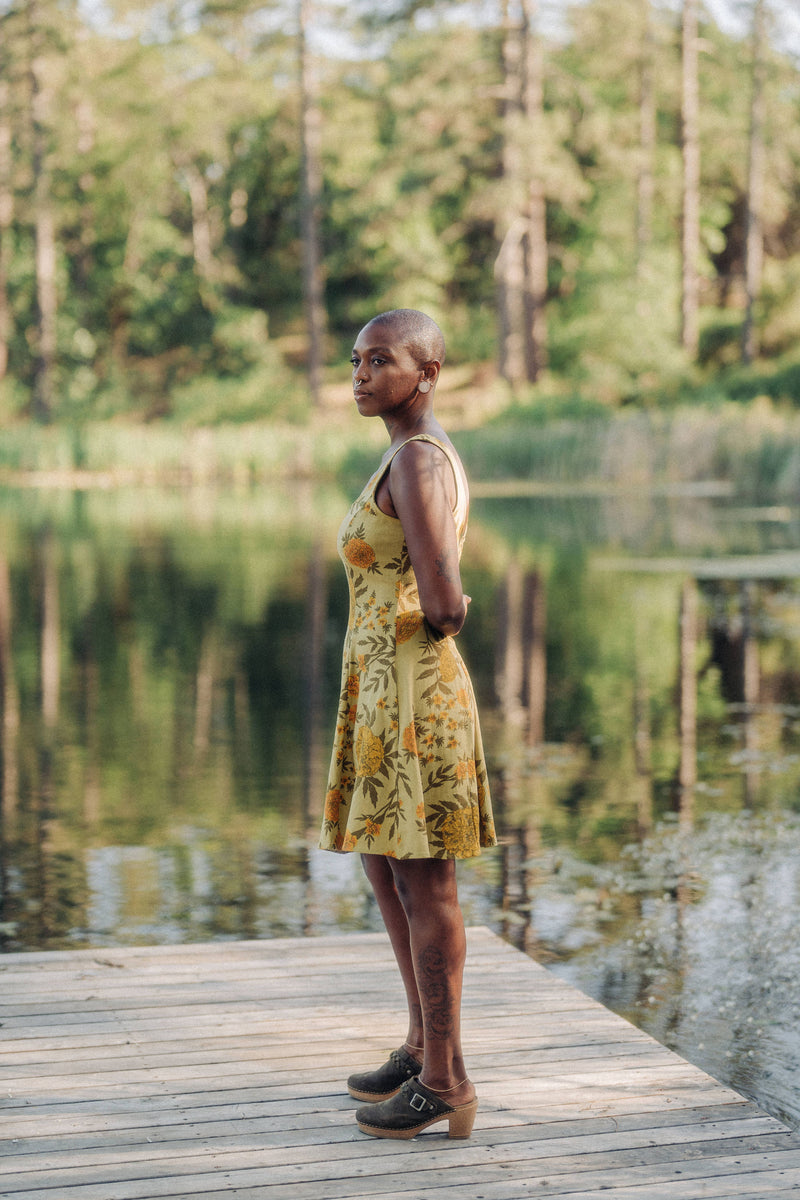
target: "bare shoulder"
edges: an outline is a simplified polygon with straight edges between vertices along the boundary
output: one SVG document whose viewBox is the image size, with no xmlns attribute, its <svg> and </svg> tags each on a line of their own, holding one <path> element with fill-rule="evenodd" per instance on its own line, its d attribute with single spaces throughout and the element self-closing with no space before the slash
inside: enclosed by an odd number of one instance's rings
<svg viewBox="0 0 800 1200">
<path fill-rule="evenodd" d="M 438 444 L 428 440 L 410 440 L 403 445 L 393 458 L 391 469 L 393 475 L 411 478 L 439 477 L 443 479 L 452 478 L 452 471 L 448 456 L 443 447 L 447 449 L 452 460 L 461 468 L 460 458 L 449 439 L 438 437 Z"/>
</svg>

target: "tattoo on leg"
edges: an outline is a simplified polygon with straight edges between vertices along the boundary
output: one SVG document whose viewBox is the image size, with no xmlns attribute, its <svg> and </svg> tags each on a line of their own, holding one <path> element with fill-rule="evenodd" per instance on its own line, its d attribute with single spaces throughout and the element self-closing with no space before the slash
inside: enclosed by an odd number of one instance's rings
<svg viewBox="0 0 800 1200">
<path fill-rule="evenodd" d="M 425 1025 L 426 1036 L 445 1039 L 453 1035 L 455 1025 L 452 999 L 447 971 L 447 961 L 445 955 L 435 947 L 427 947 L 420 954 L 418 960 L 418 985 L 426 1018 Z"/>
</svg>

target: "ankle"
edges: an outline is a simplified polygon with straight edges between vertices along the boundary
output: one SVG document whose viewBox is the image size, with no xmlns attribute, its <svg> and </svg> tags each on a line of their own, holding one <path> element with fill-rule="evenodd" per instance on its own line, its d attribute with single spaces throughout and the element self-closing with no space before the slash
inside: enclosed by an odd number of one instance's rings
<svg viewBox="0 0 800 1200">
<path fill-rule="evenodd" d="M 466 1077 L 454 1085 L 446 1088 L 440 1087 L 434 1087 L 429 1084 L 424 1084 L 428 1089 L 439 1095 L 446 1095 L 447 1093 L 454 1092 L 463 1087 L 463 1085 L 469 1082 L 468 1077 Z"/>
<path fill-rule="evenodd" d="M 449 1086 L 435 1086 L 427 1082 L 420 1075 L 420 1082 L 431 1092 L 440 1097 L 443 1102 L 455 1107 L 471 1101 L 475 1098 L 475 1089 L 467 1076 L 458 1082 Z"/>
</svg>

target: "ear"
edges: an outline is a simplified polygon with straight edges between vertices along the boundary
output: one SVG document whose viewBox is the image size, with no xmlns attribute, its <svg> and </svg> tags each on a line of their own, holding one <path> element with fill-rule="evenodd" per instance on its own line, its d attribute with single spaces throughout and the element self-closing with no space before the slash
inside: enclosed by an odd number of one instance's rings
<svg viewBox="0 0 800 1200">
<path fill-rule="evenodd" d="M 420 381 L 425 380 L 429 383 L 431 389 L 434 387 L 438 379 L 441 368 L 441 363 L 436 360 L 431 360 L 423 365 L 420 369 Z"/>
</svg>

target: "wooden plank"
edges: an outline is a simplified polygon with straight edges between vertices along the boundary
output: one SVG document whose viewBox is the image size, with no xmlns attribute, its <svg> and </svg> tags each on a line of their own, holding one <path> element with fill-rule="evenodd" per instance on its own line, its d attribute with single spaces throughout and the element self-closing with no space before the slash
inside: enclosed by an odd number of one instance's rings
<svg viewBox="0 0 800 1200">
<path fill-rule="evenodd" d="M 684 1152 L 673 1147 L 668 1159 L 644 1148 L 620 1153 L 615 1158 L 601 1153 L 586 1154 L 577 1170 L 575 1155 L 540 1160 L 535 1153 L 511 1161 L 487 1163 L 476 1147 L 460 1147 L 445 1143 L 441 1150 L 422 1146 L 423 1153 L 414 1152 L 427 1140 L 423 1137 L 397 1151 L 397 1143 L 378 1142 L 369 1159 L 360 1158 L 355 1172 L 351 1154 L 344 1165 L 303 1163 L 284 1168 L 270 1161 L 270 1154 L 240 1146 L 226 1156 L 209 1150 L 202 1158 L 206 1169 L 200 1169 L 200 1157 L 121 1164 L 100 1164 L 84 1171 L 33 1171 L 21 1178 L 26 1200 L 52 1200 L 70 1186 L 84 1200 L 138 1200 L 153 1196 L 204 1196 L 223 1187 L 239 1197 L 244 1189 L 259 1189 L 265 1200 L 291 1195 L 292 1200 L 344 1200 L 353 1197 L 409 1196 L 416 1200 L 455 1200 L 474 1188 L 479 1177 L 482 1200 L 531 1194 L 549 1196 L 578 1195 L 583 1199 L 608 1200 L 609 1192 L 645 1197 L 676 1195 L 690 1196 L 735 1196 L 761 1187 L 763 1200 L 773 1185 L 785 1189 L 792 1184 L 800 1167 L 800 1151 L 772 1150 L 751 1155 L 747 1170 L 742 1171 L 742 1155 L 712 1153 L 706 1158 L 688 1159 Z M 5 1179 L 6 1196 L 15 1197 L 16 1177 Z"/>
<path fill-rule="evenodd" d="M 329 1095 L 288 1097 L 276 1102 L 263 1102 L 259 1088 L 221 1094 L 199 1093 L 189 1096 L 151 1095 L 146 1097 L 105 1099 L 100 1106 L 95 1100 L 48 1103 L 45 1099 L 36 1104 L 36 1117 L 31 1125 L 31 1106 L 3 1110 L 3 1129 L 7 1136 L 36 1136 L 56 1127 L 69 1131 L 88 1129 L 110 1130 L 132 1122 L 143 1126 L 156 1119 L 160 1125 L 173 1121 L 187 1125 L 207 1118 L 231 1121 L 267 1118 L 274 1128 L 289 1130 L 321 1125 L 323 1114 L 342 1111 L 341 1085 Z M 627 1116 L 637 1122 L 650 1119 L 657 1122 L 679 1119 L 693 1123 L 694 1113 L 702 1113 L 705 1121 L 712 1112 L 716 1119 L 732 1119 L 749 1109 L 748 1102 L 718 1103 L 718 1097 L 701 1088 L 685 1089 L 680 1097 L 669 1096 L 666 1109 L 663 1091 L 615 1098 L 610 1115 L 598 1101 L 586 1106 L 567 1096 L 562 1102 L 555 1098 L 540 1104 L 528 1097 L 504 1096 L 507 1107 L 493 1110 L 483 1101 L 479 1125 L 493 1130 L 544 1125 L 554 1122 L 624 1120 Z M 351 1125 L 353 1107 L 351 1103 L 344 1119 Z M 311 1088 L 298 1085 L 298 1093 Z"/>
<path fill-rule="evenodd" d="M 134 1143 L 185 1136 L 187 1125 L 197 1130 L 203 1125 L 225 1131 L 232 1120 L 239 1131 L 241 1122 L 277 1137 L 304 1136 L 311 1131 L 318 1141 L 319 1111 L 277 1114 L 266 1111 L 262 1104 L 230 1105 L 209 1103 L 197 1109 L 186 1106 L 156 1109 L 144 1104 L 138 1111 L 120 1112 L 116 1111 L 56 1114 L 45 1122 L 39 1114 L 32 1118 L 24 1112 L 18 1117 L 3 1117 L 3 1135 L 18 1152 L 37 1152 L 37 1148 L 51 1140 L 54 1148 L 74 1144 L 94 1145 L 97 1134 L 105 1134 L 104 1142 L 120 1139 Z M 774 1131 L 773 1118 L 767 1117 L 748 1101 L 740 1104 L 651 1111 L 637 1111 L 612 1117 L 584 1117 L 575 1119 L 574 1114 L 550 1108 L 532 1109 L 524 1115 L 498 1109 L 495 1114 L 482 1109 L 481 1127 L 493 1128 L 493 1140 L 512 1140 L 547 1137 L 556 1125 L 559 1135 L 658 1128 L 678 1123 L 683 1130 L 694 1125 L 727 1124 L 750 1120 L 765 1121 L 770 1132 Z M 343 1106 L 339 1096 L 339 1104 L 331 1103 L 330 1111 L 340 1111 Z M 329 1129 L 327 1136 L 332 1139 L 334 1135 Z"/>
<path fill-rule="evenodd" d="M 110 1119 L 101 1127 L 108 1136 L 104 1138 L 104 1149 L 120 1152 L 126 1148 L 156 1144 L 169 1144 L 177 1152 L 196 1147 L 197 1139 L 224 1139 L 230 1135 L 230 1121 L 235 1120 L 237 1137 L 254 1136 L 263 1144 L 288 1148 L 319 1144 L 318 1113 L 284 1119 L 238 1117 L 226 1108 L 216 1118 L 198 1110 L 190 1120 L 185 1113 L 171 1124 L 160 1118 L 147 1123 L 140 1116 L 135 1125 L 125 1125 L 121 1118 Z M 685 1139 L 688 1126 L 701 1123 L 692 1119 L 693 1113 L 672 1115 L 672 1125 L 665 1122 L 662 1114 L 652 1114 L 652 1124 L 642 1124 L 641 1116 L 613 1122 L 606 1118 L 581 1122 L 580 1130 L 573 1129 L 575 1122 L 544 1123 L 536 1127 L 521 1123 L 508 1125 L 506 1113 L 486 1115 L 482 1127 L 493 1130 L 493 1146 L 549 1136 L 595 1138 L 609 1133 L 618 1137 L 623 1145 L 630 1145 L 629 1135 L 642 1138 L 651 1144 Z M 30 1154 L 42 1156 L 59 1153 L 59 1164 L 67 1165 L 67 1153 L 73 1156 L 84 1151 L 95 1156 L 97 1125 L 90 1129 L 85 1122 L 79 1131 L 71 1124 L 43 1132 L 40 1125 L 32 1136 L 6 1135 L 7 1150 L 0 1161 L 0 1176 L 23 1169 Z M 735 1116 L 723 1113 L 716 1121 L 703 1120 L 700 1132 L 692 1131 L 692 1140 L 728 1139 L 779 1134 L 782 1141 L 783 1129 L 774 1119 L 760 1114 Z M 350 1126 L 343 1124 L 327 1133 L 328 1143 L 352 1140 Z"/>
<path fill-rule="evenodd" d="M 58 1075 L 57 1066 L 68 1066 L 70 1077 L 80 1073 L 120 1071 L 135 1060 L 139 1069 L 173 1064 L 252 1062 L 257 1055 L 264 1070 L 279 1071 L 299 1058 L 305 1061 L 309 1058 L 309 1042 L 304 1039 L 303 1044 L 276 1042 L 270 1034 L 259 1036 L 221 1033 L 217 1037 L 183 1038 L 174 1035 L 167 1038 L 149 1037 L 146 1045 L 135 1041 L 77 1044 L 72 1048 L 38 1048 L 28 1045 L 19 1050 L 3 1047 L 4 1064 L 19 1079 Z M 555 1046 L 548 1039 L 537 1045 L 528 1044 L 494 1049 L 491 1053 L 472 1054 L 473 1075 L 486 1058 L 499 1066 L 510 1063 L 527 1064 L 534 1071 L 554 1062 L 565 1063 L 578 1058 L 583 1064 L 599 1058 L 602 1063 L 612 1060 L 617 1063 L 630 1058 L 639 1063 L 644 1058 L 667 1061 L 664 1050 L 655 1044 L 632 1045 L 608 1037 Z M 338 1066 L 347 1072 L 352 1071 L 353 1056 L 345 1049 L 328 1051 L 329 1041 L 321 1038 L 310 1043 L 316 1052 L 325 1049 L 326 1066 Z M 47 1053 L 46 1061 L 41 1061 L 41 1053 Z M 383 1047 L 380 1052 L 389 1051 L 392 1047 Z"/>
<path fill-rule="evenodd" d="M 232 1050 L 237 1046 L 260 1045 L 267 1038 L 272 1039 L 275 1050 L 285 1050 L 284 1039 L 297 1033 L 293 1022 L 273 1020 L 260 1011 L 234 1018 L 198 1018 L 193 1014 L 192 1029 L 187 1031 L 185 1019 L 179 1015 L 137 1023 L 136 1035 L 146 1034 L 147 1045 L 153 1046 L 161 1043 L 203 1047 L 223 1043 Z M 606 1021 L 592 1021 L 590 1028 L 576 1029 L 571 1019 L 539 1028 L 535 1034 L 520 1032 L 516 1020 L 509 1026 L 498 1021 L 490 1033 L 473 1022 L 462 1022 L 468 1036 L 473 1028 L 481 1032 L 483 1048 L 491 1046 L 494 1053 L 512 1053 L 516 1048 L 535 1049 L 543 1053 L 586 1046 L 610 1046 L 619 1038 L 619 1025 L 613 1018 Z M 66 1036 L 60 1025 L 36 1028 L 36 1039 L 23 1036 L 3 1040 L 3 1057 L 15 1055 L 14 1064 L 24 1062 L 26 1056 L 39 1056 L 46 1051 L 49 1061 L 58 1061 L 59 1056 L 68 1055 L 71 1062 L 77 1050 L 114 1050 L 122 1055 L 135 1052 L 137 1044 L 115 1023 Z M 303 1039 L 307 1046 L 329 1047 L 332 1034 L 339 1036 L 344 1028 L 350 1028 L 355 1035 L 360 1031 L 358 1024 L 328 1015 L 314 1021 L 304 1018 Z M 632 1045 L 638 1041 L 634 1036 L 619 1044 Z M 646 1034 L 642 1034 L 642 1046 L 649 1044 Z"/>
<path fill-rule="evenodd" d="M 472 1140 L 450 1143 L 444 1124 L 410 1142 L 381 1141 L 360 1135 L 342 1082 L 347 1073 L 379 1062 L 403 1034 L 400 982 L 385 937 L 376 935 L 5 956 L 0 962 L 4 1153 L 0 1162 L 0 1194 L 13 1200 L 137 1200 L 248 1197 L 270 1200 L 350 1200 L 403 1195 L 408 1200 L 448 1200 L 478 1193 L 487 1200 L 517 1200 L 528 1195 L 687 1200 L 703 1197 L 778 1196 L 800 1190 L 800 1139 L 784 1125 L 581 994 L 485 930 L 470 930 L 463 1019 L 470 1066 L 482 1103 Z"/>
<path fill-rule="evenodd" d="M 567 1154 L 646 1150 L 686 1142 L 686 1126 L 682 1124 L 642 1129 L 610 1129 L 566 1135 L 560 1129 L 557 1136 L 532 1138 L 529 1129 L 511 1131 L 517 1136 L 496 1135 L 484 1161 L 499 1157 L 501 1149 L 517 1157 L 522 1142 L 539 1147 L 528 1151 L 541 1159 Z M 326 1162 L 350 1157 L 351 1127 L 339 1126 L 323 1146 L 311 1124 L 300 1130 L 276 1131 L 263 1121 L 239 1121 L 236 1125 L 236 1139 L 257 1140 L 264 1153 L 268 1152 L 279 1169 L 295 1163 Z M 196 1156 L 198 1140 L 211 1147 L 216 1140 L 223 1152 L 229 1133 L 228 1122 L 196 1122 L 187 1130 L 163 1130 L 155 1126 L 105 1140 L 103 1154 L 116 1164 L 139 1154 L 146 1145 L 149 1161 Z M 31 1155 L 36 1154 L 39 1167 L 46 1167 L 52 1155 L 60 1171 L 96 1166 L 98 1149 L 92 1140 L 59 1137 L 39 1138 L 25 1142 L 17 1138 L 0 1159 L 0 1186 L 4 1186 L 5 1178 L 31 1167 Z M 731 1138 L 737 1141 L 737 1150 L 747 1143 L 765 1150 L 770 1147 L 770 1134 L 776 1147 L 781 1147 L 784 1130 L 770 1117 L 755 1117 L 706 1123 L 692 1130 L 692 1154 L 697 1154 L 705 1142 L 718 1148 Z"/>
</svg>

